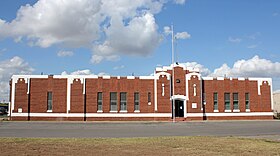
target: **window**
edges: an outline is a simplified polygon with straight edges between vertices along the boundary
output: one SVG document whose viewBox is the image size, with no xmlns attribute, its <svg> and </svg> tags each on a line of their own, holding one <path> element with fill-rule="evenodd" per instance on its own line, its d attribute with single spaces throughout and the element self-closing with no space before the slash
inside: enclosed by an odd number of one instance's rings
<svg viewBox="0 0 280 156">
<path fill-rule="evenodd" d="M 245 103 L 247 111 L 249 108 L 250 110 L 250 103 L 249 100 L 250 102 L 250 97 L 249 93 L 245 93 Z"/>
<path fill-rule="evenodd" d="M 215 92 L 213 96 L 214 104 L 214 110 L 218 110 L 218 93 Z"/>
<path fill-rule="evenodd" d="M 225 110 L 231 110 L 230 105 L 230 93 L 225 93 L 224 97 L 225 105 Z"/>
<path fill-rule="evenodd" d="M 196 96 L 196 84 L 194 84 L 193 87 L 193 93 L 194 91 L 193 96 Z"/>
<path fill-rule="evenodd" d="M 47 92 L 47 110 L 50 111 L 52 110 L 52 92 Z"/>
<path fill-rule="evenodd" d="M 102 111 L 102 92 L 98 92 L 97 98 L 97 102 L 98 106 L 97 111 Z"/>
<path fill-rule="evenodd" d="M 234 110 L 239 110 L 239 106 L 238 97 L 238 93 L 233 93 L 233 106 Z"/>
<path fill-rule="evenodd" d="M 110 111 L 117 111 L 117 93 L 115 92 L 110 92 Z"/>
<path fill-rule="evenodd" d="M 134 94 L 134 109 L 135 111 L 139 111 L 140 110 L 139 105 L 139 94 L 140 93 L 136 92 Z"/>
<path fill-rule="evenodd" d="M 126 111 L 127 109 L 127 101 L 126 94 L 128 93 L 124 92 L 121 92 L 120 95 L 120 110 L 122 111 Z"/>
<path fill-rule="evenodd" d="M 148 92 L 148 103 L 152 102 L 151 101 L 151 92 Z"/>
</svg>

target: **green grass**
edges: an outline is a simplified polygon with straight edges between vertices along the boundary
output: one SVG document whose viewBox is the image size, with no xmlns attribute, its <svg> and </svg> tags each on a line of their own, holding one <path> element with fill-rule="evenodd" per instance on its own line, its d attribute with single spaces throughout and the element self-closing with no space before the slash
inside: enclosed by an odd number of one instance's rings
<svg viewBox="0 0 280 156">
<path fill-rule="evenodd" d="M 66 138 L 1 138 L 1 155 L 78 155 L 82 156 L 85 155 L 224 155 L 222 156 L 231 155 L 280 155 L 280 142 L 268 140 L 231 137 L 153 137 L 149 138 L 96 138 L 88 139 Z"/>
</svg>

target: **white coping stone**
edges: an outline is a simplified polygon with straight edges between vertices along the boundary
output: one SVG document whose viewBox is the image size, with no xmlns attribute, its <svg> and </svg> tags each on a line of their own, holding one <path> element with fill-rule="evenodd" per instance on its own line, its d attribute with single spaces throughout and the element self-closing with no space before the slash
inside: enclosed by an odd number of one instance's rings
<svg viewBox="0 0 280 156">
<path fill-rule="evenodd" d="M 213 80 L 215 78 L 211 77 L 202 77 L 203 80 Z"/>
<path fill-rule="evenodd" d="M 224 77 L 217 77 L 217 80 L 224 80 Z"/>
<path fill-rule="evenodd" d="M 101 77 L 104 79 L 108 79 L 112 78 L 108 75 L 105 75 Z"/>
<path fill-rule="evenodd" d="M 154 76 L 139 76 L 139 79 L 154 79 L 156 77 Z"/>
<path fill-rule="evenodd" d="M 135 76 L 127 76 L 127 79 L 135 79 Z"/>
</svg>

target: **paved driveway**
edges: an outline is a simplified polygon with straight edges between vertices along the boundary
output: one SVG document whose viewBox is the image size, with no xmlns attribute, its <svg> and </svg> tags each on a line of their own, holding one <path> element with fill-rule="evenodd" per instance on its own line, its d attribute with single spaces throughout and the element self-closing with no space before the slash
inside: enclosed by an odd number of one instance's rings
<svg viewBox="0 0 280 156">
<path fill-rule="evenodd" d="M 280 140 L 280 121 L 274 120 L 269 121 L 217 121 L 195 122 L 180 122 L 176 123 L 168 122 L 114 122 L 111 123 L 107 122 L 17 122 L 13 121 L 5 122 L 0 122 L 0 137 L 68 137 L 83 138 L 106 137 L 140 137 L 163 136 L 235 136 L 258 137 L 269 137 L 275 139 Z"/>
</svg>

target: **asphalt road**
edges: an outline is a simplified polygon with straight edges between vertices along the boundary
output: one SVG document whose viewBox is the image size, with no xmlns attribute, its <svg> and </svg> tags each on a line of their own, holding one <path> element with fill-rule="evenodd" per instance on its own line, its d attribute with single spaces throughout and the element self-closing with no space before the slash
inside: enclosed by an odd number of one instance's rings
<svg viewBox="0 0 280 156">
<path fill-rule="evenodd" d="M 13 121 L 5 122 L 0 122 L 0 137 L 66 137 L 84 138 L 107 137 L 140 137 L 163 136 L 231 136 L 254 137 L 259 137 L 270 138 L 280 141 L 280 121 L 274 120 L 269 121 L 217 121 L 195 122 L 180 122 L 176 123 L 168 122 L 113 122 L 106 122 L 17 122 Z"/>
</svg>

